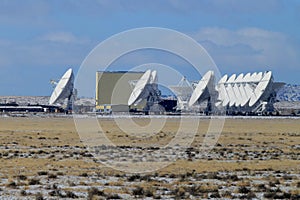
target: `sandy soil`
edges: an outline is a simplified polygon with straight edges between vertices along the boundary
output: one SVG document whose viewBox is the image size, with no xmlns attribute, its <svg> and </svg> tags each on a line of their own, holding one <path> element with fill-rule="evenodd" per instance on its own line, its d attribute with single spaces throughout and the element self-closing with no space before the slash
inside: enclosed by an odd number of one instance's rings
<svg viewBox="0 0 300 200">
<path fill-rule="evenodd" d="M 7 118 L 1 117 L 0 122 L 0 199 L 43 199 L 71 198 L 86 199 L 118 199 L 146 198 L 183 199 L 216 198 L 279 198 L 300 199 L 300 119 L 227 119 L 221 135 L 215 147 L 209 152 L 201 152 L 201 146 L 209 125 L 209 119 L 201 119 L 199 128 L 190 148 L 184 150 L 176 146 L 166 149 L 162 149 L 177 135 L 180 119 L 168 119 L 163 128 L 159 131 L 150 128 L 140 132 L 133 131 L 124 133 L 112 119 L 98 119 L 103 129 L 102 131 L 108 139 L 121 148 L 121 152 L 116 152 L 113 147 L 102 145 L 100 149 L 101 156 L 99 157 L 86 147 L 77 132 L 72 118 L 44 118 L 40 117 L 22 118 Z M 169 162 L 169 165 L 157 171 L 139 174 L 133 174 L 113 169 L 102 164 L 115 159 L 122 160 L 121 154 L 127 154 L 131 158 L 129 167 L 136 167 L 139 162 L 146 159 L 146 163 L 151 163 L 151 156 L 145 156 L 145 152 L 164 162 Z M 149 119 L 135 119 L 135 123 L 144 126 L 150 123 Z M 176 161 L 170 160 L 171 155 L 175 155 Z M 193 126 L 194 121 L 192 120 L 186 124 Z M 166 156 L 160 156 L 164 152 Z M 178 151 L 182 153 L 173 154 Z M 185 133 L 188 137 L 190 133 Z"/>
</svg>

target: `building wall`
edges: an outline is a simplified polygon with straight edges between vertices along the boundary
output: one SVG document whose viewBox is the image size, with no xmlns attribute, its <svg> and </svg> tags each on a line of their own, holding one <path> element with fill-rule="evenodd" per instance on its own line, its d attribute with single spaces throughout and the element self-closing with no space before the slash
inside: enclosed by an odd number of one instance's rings
<svg viewBox="0 0 300 200">
<path fill-rule="evenodd" d="M 143 74 L 143 72 L 97 72 L 96 75 L 96 106 L 107 105 L 118 106 L 123 105 L 127 108 L 128 108 L 127 103 L 133 88 L 130 84 L 130 82 L 137 80 L 139 80 Z"/>
</svg>

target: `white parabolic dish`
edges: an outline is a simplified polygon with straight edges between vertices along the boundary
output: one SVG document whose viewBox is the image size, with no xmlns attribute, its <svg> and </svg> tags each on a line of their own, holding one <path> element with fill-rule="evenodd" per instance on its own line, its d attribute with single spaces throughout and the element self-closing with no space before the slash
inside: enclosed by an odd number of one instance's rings
<svg viewBox="0 0 300 200">
<path fill-rule="evenodd" d="M 218 84 L 222 84 L 226 83 L 227 79 L 228 79 L 228 75 L 227 74 L 223 76 L 218 83 Z"/>
<path fill-rule="evenodd" d="M 50 98 L 49 103 L 51 105 L 55 104 L 58 101 L 62 99 L 68 98 L 72 93 L 74 84 L 74 77 L 72 69 L 71 68 L 67 70 L 58 83 L 55 88 Z"/>
<path fill-rule="evenodd" d="M 251 73 L 247 73 L 243 78 L 243 82 L 244 82 L 242 87 L 243 87 L 245 94 L 246 95 L 244 99 L 243 97 L 243 103 L 242 101 L 241 105 L 243 108 L 249 101 L 254 91 L 253 90 L 250 85 L 251 81 L 252 83 L 251 77 Z"/>
<path fill-rule="evenodd" d="M 234 106 L 235 103 L 237 98 L 236 97 L 232 84 L 233 83 L 235 83 L 236 78 L 236 74 L 234 74 L 228 79 L 227 83 L 228 83 L 227 87 L 228 95 L 230 100 L 229 105 L 230 107 Z"/>
<path fill-rule="evenodd" d="M 244 81 L 243 80 L 244 74 L 242 73 L 240 74 L 239 74 L 235 81 L 235 83 L 239 83 Z"/>
<path fill-rule="evenodd" d="M 198 83 L 194 91 L 191 96 L 190 100 L 189 101 L 189 106 L 193 106 L 199 99 L 200 101 L 202 97 L 205 91 L 205 90 L 211 83 L 213 79 L 214 73 L 213 71 L 208 71 L 202 78 Z"/>
<path fill-rule="evenodd" d="M 260 82 L 263 77 L 263 73 L 262 72 L 258 72 L 260 73 L 257 73 L 253 80 L 253 82 Z"/>
<path fill-rule="evenodd" d="M 272 78 L 272 72 L 268 71 L 270 72 L 266 72 L 261 80 L 257 86 L 252 96 L 251 97 L 249 104 L 250 107 L 254 106 L 261 98 L 264 94 L 266 90 L 269 86 L 271 84 Z"/>
<path fill-rule="evenodd" d="M 219 92 L 219 96 L 218 98 L 219 102 L 216 103 L 216 107 L 217 106 L 223 105 L 221 106 L 225 107 L 229 104 L 230 100 L 228 96 L 227 91 L 225 85 L 226 81 L 227 83 L 228 76 L 227 74 L 223 76 L 218 83 L 218 86 L 217 91 Z"/>
<path fill-rule="evenodd" d="M 252 81 L 250 82 L 256 82 L 255 79 L 257 79 L 257 72 L 254 72 L 251 76 L 250 80 Z"/>
<path fill-rule="evenodd" d="M 247 73 L 243 78 L 243 82 L 251 82 L 251 73 Z"/>
<path fill-rule="evenodd" d="M 226 107 L 229 102 L 229 100 L 227 96 L 227 92 L 224 84 L 225 84 L 228 78 L 228 75 L 224 75 L 220 80 L 218 83 L 217 87 L 216 85 L 216 90 L 217 90 L 219 94 L 218 97 L 218 103 L 217 101 L 215 105 L 217 106 L 217 107 L 223 104 L 223 103 L 227 105 L 225 105 Z"/>
<path fill-rule="evenodd" d="M 151 72 L 150 84 L 157 84 L 158 80 L 157 75 L 157 71 L 155 70 Z"/>
<path fill-rule="evenodd" d="M 243 87 L 241 86 L 243 85 L 239 86 L 240 82 L 242 82 L 244 75 L 243 73 L 241 74 L 236 78 L 235 83 L 233 87 L 234 93 L 235 91 L 236 99 L 235 106 L 237 106 L 237 107 L 241 105 L 243 101 L 243 97 L 245 96 Z"/>
<path fill-rule="evenodd" d="M 150 82 L 151 76 L 151 70 L 147 70 L 138 81 L 135 86 L 132 93 L 131 94 L 129 98 L 128 103 L 129 106 L 134 104 L 137 100 L 139 100 L 143 93 L 147 84 Z"/>
</svg>

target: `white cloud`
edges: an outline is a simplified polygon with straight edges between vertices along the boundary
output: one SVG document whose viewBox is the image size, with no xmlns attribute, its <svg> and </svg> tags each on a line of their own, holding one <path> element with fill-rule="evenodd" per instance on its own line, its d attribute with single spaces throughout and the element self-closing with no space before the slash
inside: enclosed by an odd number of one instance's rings
<svg viewBox="0 0 300 200">
<path fill-rule="evenodd" d="M 192 33 L 191 36 L 205 46 L 219 66 L 229 67 L 233 67 L 233 70 L 240 69 L 244 70 L 275 69 L 285 68 L 286 69 L 292 69 L 296 67 L 300 61 L 298 56 L 299 50 L 292 42 L 291 38 L 279 32 L 275 32 L 257 28 L 245 28 L 237 30 L 232 30 L 214 27 L 216 28 L 204 28 L 195 33 Z"/>
<path fill-rule="evenodd" d="M 74 36 L 73 34 L 66 32 L 54 32 L 25 41 L 5 40 L 0 40 L 0 67 L 2 68 L 6 67 L 7 68 L 11 67 L 20 68 L 28 66 L 33 66 L 37 67 L 44 66 L 60 66 L 64 65 L 79 66 L 82 61 L 87 54 L 93 46 L 89 39 Z"/>
<path fill-rule="evenodd" d="M 214 27 L 215 28 L 204 28 L 193 34 L 191 35 L 197 40 L 210 40 L 218 44 L 223 45 L 234 45 L 240 43 L 251 43 L 256 41 L 267 40 L 285 40 L 286 38 L 284 35 L 278 32 L 274 32 L 261 29 L 257 28 L 245 28 L 237 30 L 236 31 L 227 29 Z"/>
<path fill-rule="evenodd" d="M 60 0 L 55 2 L 59 5 L 59 9 L 65 11 L 78 14 L 79 13 L 83 13 L 89 15 L 109 15 L 116 12 L 121 11 L 130 12 L 151 11 L 167 13 L 184 14 L 196 12 L 208 13 L 211 14 L 224 16 L 225 12 L 227 14 L 264 13 L 268 13 L 277 12 L 283 7 L 281 0 L 263 0 L 265 1 L 257 0 L 246 1 L 236 0 L 188 0 L 184 1 L 180 0 L 167 0 L 157 1 L 153 2 L 148 0 L 126 0 L 128 1 L 120 0 L 86 0 L 84 1 L 64 0 L 62 4 Z"/>
<path fill-rule="evenodd" d="M 90 42 L 88 40 L 88 39 L 81 38 L 77 37 L 71 33 L 67 32 L 51 32 L 53 33 L 49 33 L 40 37 L 39 39 L 44 41 L 60 43 L 67 43 L 82 44 Z"/>
</svg>

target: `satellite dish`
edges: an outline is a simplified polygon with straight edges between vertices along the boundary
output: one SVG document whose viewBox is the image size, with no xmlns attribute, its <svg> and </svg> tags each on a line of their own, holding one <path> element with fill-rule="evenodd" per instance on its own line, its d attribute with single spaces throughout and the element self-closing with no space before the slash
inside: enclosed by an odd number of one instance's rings
<svg viewBox="0 0 300 200">
<path fill-rule="evenodd" d="M 229 99 L 225 86 L 225 84 L 228 78 L 228 75 L 224 75 L 220 80 L 217 85 L 216 90 L 217 90 L 219 94 L 218 98 L 218 102 L 215 104 L 217 107 L 221 105 L 221 103 L 223 107 L 227 106 L 228 105 L 230 100 Z"/>
<path fill-rule="evenodd" d="M 234 83 L 236 78 L 236 74 L 234 74 L 228 79 L 227 83 L 228 83 L 227 87 L 228 95 L 230 100 L 229 105 L 231 107 L 235 104 L 236 100 L 237 99 L 233 88 L 232 83 Z"/>
<path fill-rule="evenodd" d="M 189 81 L 183 76 L 181 80 L 178 84 L 179 85 L 173 86 L 169 86 L 169 87 L 171 90 L 176 96 L 178 102 L 177 103 L 176 109 L 179 110 L 186 110 L 188 107 L 188 102 L 193 92 L 193 87 Z"/>
<path fill-rule="evenodd" d="M 241 102 L 240 106 L 243 107 L 248 103 L 253 93 L 253 90 L 250 84 L 253 80 L 252 79 L 251 73 L 247 73 L 243 78 L 242 82 L 244 83 L 242 85 L 241 83 L 240 89 L 243 97 Z"/>
<path fill-rule="evenodd" d="M 158 80 L 157 75 L 157 71 L 155 70 L 151 72 L 151 75 L 150 82 L 148 83 L 153 84 L 157 84 Z"/>
<path fill-rule="evenodd" d="M 260 82 L 263 77 L 263 73 L 261 72 L 257 73 L 253 78 L 253 82 Z"/>
<path fill-rule="evenodd" d="M 132 93 L 131 94 L 128 101 L 128 105 L 130 106 L 137 102 L 139 100 L 143 98 L 149 94 L 149 90 L 148 92 L 146 89 L 147 84 L 149 84 L 151 78 L 151 74 L 152 74 L 151 70 L 147 70 L 138 81 L 135 86 Z"/>
<path fill-rule="evenodd" d="M 263 72 L 259 72 L 257 75 L 259 80 L 260 81 L 263 77 Z"/>
<path fill-rule="evenodd" d="M 255 82 L 255 79 L 258 79 L 256 78 L 257 76 L 257 72 L 255 72 L 251 75 L 250 80 L 251 82 Z"/>
<path fill-rule="evenodd" d="M 222 84 L 226 83 L 226 82 L 228 79 L 228 75 L 227 74 L 223 76 L 218 83 L 218 84 Z"/>
<path fill-rule="evenodd" d="M 194 91 L 191 96 L 191 97 L 189 101 L 189 105 L 190 107 L 194 105 L 197 101 L 200 101 L 205 99 L 207 94 L 205 93 L 206 89 L 208 89 L 210 87 L 214 80 L 214 72 L 212 71 L 208 71 L 202 78 L 198 83 Z"/>
<path fill-rule="evenodd" d="M 236 96 L 236 99 L 235 106 L 238 106 L 236 107 L 240 106 L 243 100 L 243 96 L 245 96 L 244 93 L 242 85 L 239 84 L 242 82 L 244 75 L 243 73 L 241 74 L 236 78 L 235 83 L 233 87 L 234 92 Z"/>
<path fill-rule="evenodd" d="M 251 82 L 251 73 L 248 73 L 244 76 L 243 81 L 246 82 Z"/>
<path fill-rule="evenodd" d="M 226 83 L 234 83 L 236 78 L 236 74 L 232 74 L 228 79 Z"/>
<path fill-rule="evenodd" d="M 151 77 L 149 83 L 150 84 L 151 84 L 154 90 L 154 91 L 158 92 L 158 80 L 157 71 L 155 70 L 151 72 Z"/>
<path fill-rule="evenodd" d="M 252 94 L 253 94 L 253 91 L 248 83 L 244 83 L 246 84 L 240 86 L 242 93 L 242 98 L 240 104 L 241 107 L 243 107 L 248 103 L 250 99 Z"/>
<path fill-rule="evenodd" d="M 244 74 L 242 73 L 236 78 L 235 83 L 239 83 L 243 82 L 243 80 Z"/>
<path fill-rule="evenodd" d="M 50 98 L 49 103 L 51 105 L 55 104 L 56 103 L 61 100 L 68 98 L 70 101 L 71 96 L 73 95 L 74 83 L 74 77 L 72 69 L 68 69 L 57 84 Z"/>
<path fill-rule="evenodd" d="M 268 71 L 270 72 L 266 72 L 261 80 L 257 86 L 252 96 L 251 97 L 249 104 L 250 107 L 254 106 L 262 97 L 265 93 L 267 89 L 270 85 L 272 81 L 272 72 Z"/>
</svg>

